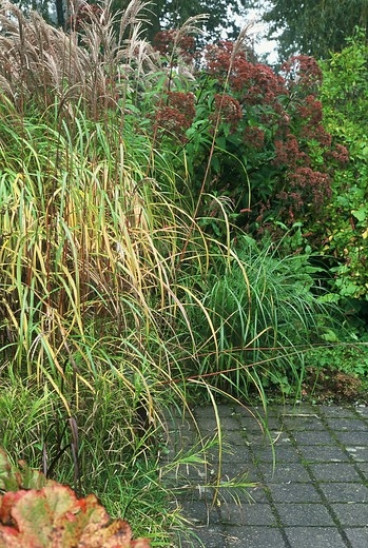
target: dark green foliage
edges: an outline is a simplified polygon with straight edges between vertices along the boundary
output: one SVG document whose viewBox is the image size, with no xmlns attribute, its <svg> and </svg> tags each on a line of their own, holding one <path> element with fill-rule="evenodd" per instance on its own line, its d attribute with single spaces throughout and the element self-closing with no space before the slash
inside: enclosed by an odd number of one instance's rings
<svg viewBox="0 0 368 548">
<path fill-rule="evenodd" d="M 238 24 L 235 20 L 235 16 L 244 14 L 249 5 L 249 0 L 193 0 L 189 2 L 180 0 L 155 0 L 147 6 L 145 17 L 145 33 L 148 39 L 152 40 L 157 33 L 165 29 L 180 28 L 188 18 L 204 14 L 208 15 L 204 28 L 207 39 L 218 39 L 222 32 L 226 31 L 228 38 L 236 38 L 240 29 Z M 68 26 L 70 21 L 65 20 L 65 15 L 70 11 L 67 0 L 14 0 L 15 4 L 26 10 L 32 9 L 37 11 L 45 18 L 61 27 Z M 131 0 L 111 0 L 112 12 L 120 12 L 126 10 Z M 88 0 L 88 4 L 100 4 L 94 0 Z"/>
<path fill-rule="evenodd" d="M 269 38 L 277 39 L 279 56 L 281 60 L 298 53 L 312 55 L 318 58 L 328 58 L 331 51 L 341 51 L 345 45 L 345 39 L 352 35 L 356 26 L 361 26 L 366 32 L 368 19 L 368 5 L 366 0 L 306 0 L 302 2 L 298 0 L 270 0 L 267 4 L 266 11 L 263 17 L 264 21 L 270 23 Z M 254 4 L 263 9 L 264 5 L 263 0 L 255 0 Z"/>
<path fill-rule="evenodd" d="M 352 308 L 352 298 L 357 303 L 359 299 L 367 300 L 368 290 L 367 264 L 368 244 L 368 212 L 367 203 L 368 151 L 366 126 L 365 122 L 368 103 L 367 79 L 368 47 L 363 33 L 358 33 L 355 39 L 349 40 L 342 52 L 333 54 L 330 60 L 322 64 L 324 78 L 321 94 L 326 127 L 336 142 L 340 143 L 335 150 L 334 158 L 343 152 L 343 144 L 349 151 L 350 161 L 343 169 L 337 169 L 333 178 L 331 199 L 321 212 L 317 222 L 311 224 L 307 227 L 319 235 L 320 246 L 318 252 L 325 256 L 325 261 L 330 267 L 331 273 L 330 286 L 332 290 L 345 299 L 348 308 Z"/>
<path fill-rule="evenodd" d="M 204 26 L 207 39 L 218 39 L 224 30 L 229 38 L 236 38 L 240 29 L 233 16 L 244 13 L 249 4 L 249 0 L 195 0 L 191 1 L 173 0 L 155 0 L 150 8 L 150 23 L 147 27 L 147 34 L 149 39 L 153 38 L 157 32 L 166 29 L 180 28 L 188 18 L 203 14 L 207 14 L 208 18 Z M 228 10 L 231 10 L 231 17 L 228 16 Z"/>
</svg>

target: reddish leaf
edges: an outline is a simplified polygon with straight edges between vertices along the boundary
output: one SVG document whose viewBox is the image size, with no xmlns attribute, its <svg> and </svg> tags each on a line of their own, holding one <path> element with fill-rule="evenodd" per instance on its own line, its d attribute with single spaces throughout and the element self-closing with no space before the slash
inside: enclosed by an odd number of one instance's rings
<svg viewBox="0 0 368 548">
<path fill-rule="evenodd" d="M 23 546 L 29 548 L 69 548 L 73 547 L 84 548 L 149 548 L 149 542 L 143 539 L 132 541 L 131 529 L 128 523 L 122 520 L 110 521 L 108 514 L 98 502 L 94 495 L 90 495 L 83 499 L 78 500 L 70 488 L 59 485 L 50 485 L 38 490 L 19 491 L 6 493 L 0 500 L 0 514 L 2 525 L 0 525 L 0 548 L 5 547 L 11 548 Z"/>
<path fill-rule="evenodd" d="M 148 540 L 142 539 L 132 540 L 132 533 L 129 524 L 122 520 L 111 521 L 109 516 L 103 507 L 98 503 L 97 499 L 93 494 L 78 500 L 75 494 L 69 487 L 63 486 L 54 481 L 48 480 L 43 474 L 29 468 L 24 463 L 20 463 L 23 471 L 18 471 L 11 463 L 5 452 L 0 449 L 0 488 L 10 491 L 0 497 L 0 548 L 151 548 Z M 30 490 L 20 489 L 25 486 Z"/>
</svg>

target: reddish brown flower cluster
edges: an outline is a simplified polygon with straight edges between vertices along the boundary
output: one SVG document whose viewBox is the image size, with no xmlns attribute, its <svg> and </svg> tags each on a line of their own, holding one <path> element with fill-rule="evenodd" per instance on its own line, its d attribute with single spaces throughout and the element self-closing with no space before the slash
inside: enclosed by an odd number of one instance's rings
<svg viewBox="0 0 368 548">
<path fill-rule="evenodd" d="M 317 191 L 324 195 L 329 196 L 331 192 L 330 185 L 330 180 L 328 174 L 317 171 L 313 171 L 310 167 L 298 167 L 290 176 L 289 178 L 291 185 L 294 189 L 303 190 L 310 190 L 311 186 L 314 189 L 320 189 Z"/>
<path fill-rule="evenodd" d="M 345 166 L 349 161 L 349 152 L 347 148 L 343 145 L 339 144 L 336 144 L 334 148 L 327 153 L 328 158 L 335 160 L 339 165 L 340 166 Z"/>
<path fill-rule="evenodd" d="M 271 68 L 263 64 L 257 63 L 253 67 L 249 84 L 250 84 L 243 100 L 249 104 L 259 104 L 261 98 L 263 103 L 274 106 L 277 111 L 279 106 L 277 99 L 282 95 L 286 95 L 286 90 L 284 81 L 281 77 L 274 73 Z M 235 85 L 239 85 L 242 83 L 238 80 Z"/>
<path fill-rule="evenodd" d="M 254 64 L 247 59 L 247 55 L 245 51 L 241 50 L 234 55 L 234 43 L 226 41 L 222 41 L 215 45 L 207 46 L 205 53 L 205 59 L 208 72 L 215 75 L 222 80 L 228 76 L 231 89 L 236 92 L 241 103 L 255 104 L 259 103 L 260 99 L 265 103 L 270 104 L 274 103 L 275 99 L 286 92 L 283 78 L 275 74 L 271 68 L 260 63 Z"/>
<path fill-rule="evenodd" d="M 234 43 L 223 41 L 216 45 L 208 46 L 205 51 L 206 70 L 222 84 L 228 81 L 230 95 L 226 96 L 228 115 L 233 104 L 231 97 L 238 99 L 239 107 L 245 106 L 260 125 L 268 128 L 267 136 L 275 135 L 273 142 L 265 142 L 266 136 L 261 127 L 248 125 L 243 129 L 244 143 L 249 149 L 258 150 L 273 144 L 274 148 L 274 159 L 272 163 L 279 170 L 269 188 L 270 194 L 266 201 L 262 198 L 258 204 L 260 211 L 256 222 L 265 221 L 269 210 L 277 211 L 284 222 L 291 223 L 295 221 L 296 216 L 305 215 L 319 209 L 331 192 L 330 183 L 331 174 L 328 168 L 319 167 L 331 149 L 331 135 L 323 128 L 323 116 L 322 105 L 317 96 L 322 79 L 322 73 L 316 61 L 310 56 L 296 56 L 283 66 L 285 77 L 278 75 L 269 67 L 260 63 L 250 62 L 244 49 L 234 53 Z M 333 157 L 347 158 L 342 149 L 337 149 Z M 219 104 L 221 95 L 216 95 L 216 109 Z M 235 130 L 241 118 L 234 123 Z M 233 109 L 235 119 L 237 110 Z M 252 193 L 257 195 L 257 188 Z"/>
<path fill-rule="evenodd" d="M 251 148 L 258 150 L 262 149 L 265 144 L 265 132 L 261 128 L 254 126 L 247 126 L 243 134 L 245 143 Z"/>
<path fill-rule="evenodd" d="M 275 146 L 275 157 L 272 163 L 276 166 L 286 166 L 290 169 L 295 167 L 301 161 L 306 161 L 307 159 L 306 154 L 300 151 L 298 141 L 293 134 L 288 134 L 285 140 L 277 139 L 274 144 Z"/>
<path fill-rule="evenodd" d="M 314 94 L 309 94 L 303 99 L 303 103 L 296 105 L 296 111 L 299 115 L 301 123 L 300 137 L 306 139 L 313 139 L 319 142 L 320 145 L 327 148 L 331 146 L 331 135 L 325 131 L 322 122 L 323 114 L 322 107 L 322 103 L 318 100 Z"/>
<path fill-rule="evenodd" d="M 310 94 L 305 98 L 301 104 L 297 106 L 297 111 L 300 115 L 300 117 L 309 123 L 313 125 L 319 124 L 322 120 L 322 103 L 316 99 L 315 95 Z"/>
<path fill-rule="evenodd" d="M 195 98 L 192 93 L 174 92 L 168 92 L 166 96 L 166 104 L 159 107 L 156 112 L 155 119 L 157 127 L 165 133 L 178 139 L 184 142 L 185 140 L 185 132 L 192 124 L 196 113 L 195 108 Z"/>
<path fill-rule="evenodd" d="M 305 139 L 313 139 L 319 142 L 322 147 L 329 148 L 331 145 L 332 140 L 331 136 L 324 128 L 322 124 L 319 124 L 315 126 L 312 124 L 308 124 L 301 130 L 300 136 Z"/>
<path fill-rule="evenodd" d="M 222 121 L 229 124 L 232 132 L 236 130 L 239 122 L 242 118 L 242 111 L 241 107 L 239 103 L 236 99 L 229 95 L 225 94 L 215 94 L 214 99 L 214 104 L 215 112 L 211 115 L 211 119 L 216 122 L 218 118 Z"/>
<path fill-rule="evenodd" d="M 276 198 L 279 199 L 282 205 L 280 212 L 285 221 L 291 224 L 295 219 L 295 214 L 315 211 L 319 211 L 326 199 L 331 196 L 331 191 L 330 178 L 328 174 L 313 170 L 309 167 L 297 167 L 294 171 L 289 173 L 287 179 L 287 189 L 285 188 L 277 194 Z"/>
<path fill-rule="evenodd" d="M 312 57 L 304 55 L 298 55 L 292 57 L 282 65 L 282 70 L 285 74 L 285 77 L 288 82 L 290 87 L 298 86 L 299 89 L 305 89 L 308 91 L 319 88 L 322 82 L 323 77 L 322 72 L 316 60 Z"/>
<path fill-rule="evenodd" d="M 187 62 L 192 62 L 196 55 L 196 42 L 194 37 L 186 35 L 182 36 L 178 39 L 177 30 L 164 30 L 166 31 L 161 31 L 156 34 L 153 40 L 153 44 L 156 50 L 159 51 L 162 56 L 168 58 L 174 66 L 177 61 L 177 57 L 179 56 Z"/>
<path fill-rule="evenodd" d="M 228 73 L 232 58 L 234 45 L 233 42 L 227 41 L 221 41 L 216 44 L 206 46 L 204 54 L 207 71 L 220 79 L 226 77 Z M 241 51 L 237 54 L 238 60 L 246 60 L 246 56 L 245 52 Z"/>
</svg>

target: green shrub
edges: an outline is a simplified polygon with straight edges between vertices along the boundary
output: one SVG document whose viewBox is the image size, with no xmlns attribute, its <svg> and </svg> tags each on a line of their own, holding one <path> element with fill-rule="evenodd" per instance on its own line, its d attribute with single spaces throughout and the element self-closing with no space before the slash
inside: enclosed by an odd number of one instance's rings
<svg viewBox="0 0 368 548">
<path fill-rule="evenodd" d="M 333 137 L 349 149 L 350 160 L 345 169 L 336 171 L 333 181 L 331 199 L 318 221 L 321 234 L 321 244 L 320 251 L 330 263 L 332 275 L 330 282 L 331 289 L 346 300 L 366 300 L 368 285 L 367 271 L 368 237 L 367 181 L 368 171 L 367 165 L 368 156 L 367 135 L 365 119 L 368 103 L 367 80 L 367 70 L 368 48 L 364 34 L 357 32 L 356 36 L 347 42 L 346 48 L 339 53 L 332 54 L 331 59 L 322 64 L 324 79 L 321 96 L 326 124 Z"/>
</svg>

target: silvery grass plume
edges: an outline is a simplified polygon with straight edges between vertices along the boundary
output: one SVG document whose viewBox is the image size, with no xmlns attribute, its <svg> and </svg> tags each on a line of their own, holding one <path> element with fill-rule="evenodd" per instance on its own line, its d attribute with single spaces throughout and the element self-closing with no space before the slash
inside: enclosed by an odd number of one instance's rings
<svg viewBox="0 0 368 548">
<path fill-rule="evenodd" d="M 85 1 L 75 0 L 71 3 L 67 32 L 49 25 L 36 11 L 30 11 L 27 17 L 18 6 L 5 1 L 0 8 L 0 24 L 2 31 L 0 38 L 0 85 L 2 90 L 21 111 L 29 98 L 47 109 L 56 99 L 71 115 L 73 102 L 82 100 L 87 109 L 95 118 L 105 107 L 116 106 L 116 101 L 122 94 L 122 88 L 134 89 L 133 81 L 148 75 L 161 77 L 163 69 L 158 53 L 144 37 L 144 26 L 148 21 L 147 15 L 150 2 L 132 0 L 124 12 L 112 13 L 110 0 L 103 0 L 98 3 L 99 10 L 93 10 Z M 184 35 L 202 32 L 197 25 L 205 20 L 206 16 L 201 15 L 189 18 L 175 33 L 176 39 L 174 46 L 175 55 L 180 54 L 176 45 Z M 192 68 L 180 64 L 182 78 L 192 79 Z"/>
<path fill-rule="evenodd" d="M 98 12 L 90 10 L 87 3 L 77 0 L 71 3 L 69 26 L 68 32 L 55 28 L 49 24 L 35 11 L 31 11 L 27 17 L 15 4 L 4 2 L 0 9 L 0 23 L 2 30 L 0 37 L 0 85 L 4 93 L 21 109 L 29 98 L 42 104 L 47 108 L 57 97 L 64 105 L 71 100 L 83 100 L 95 115 L 100 107 L 104 107 L 114 102 L 117 96 L 116 84 L 119 65 L 123 63 L 128 73 L 133 60 L 143 66 L 153 71 L 156 67 L 157 54 L 151 46 L 140 37 L 142 23 L 145 19 L 143 13 L 148 3 L 132 0 L 124 13 L 112 16 L 110 0 L 102 1 Z M 121 21 L 118 31 L 116 23 L 121 16 Z"/>
</svg>

